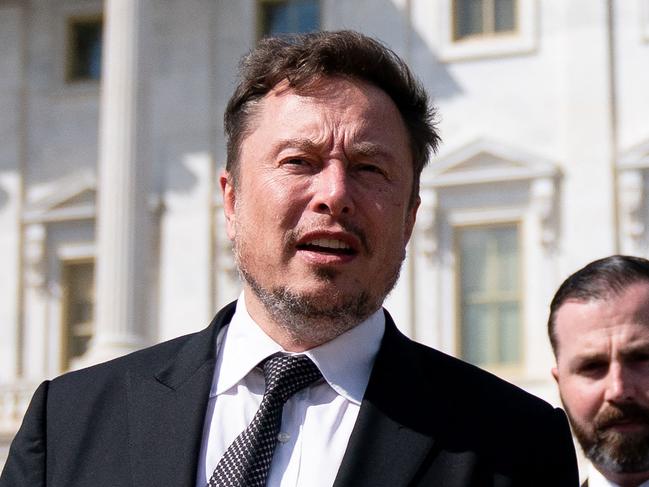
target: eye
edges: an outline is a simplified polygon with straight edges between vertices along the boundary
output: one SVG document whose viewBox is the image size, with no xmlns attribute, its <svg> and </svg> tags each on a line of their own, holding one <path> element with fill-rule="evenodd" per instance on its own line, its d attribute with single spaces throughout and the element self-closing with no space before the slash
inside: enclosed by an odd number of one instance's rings
<svg viewBox="0 0 649 487">
<path fill-rule="evenodd" d="M 308 161 L 304 158 L 294 157 L 295 158 L 290 158 L 283 161 L 283 164 L 288 165 L 293 165 L 300 166 L 307 165 Z"/>
<path fill-rule="evenodd" d="M 283 167 L 287 171 L 293 173 L 302 174 L 305 172 L 310 172 L 314 170 L 316 163 L 312 159 L 304 157 L 298 156 L 283 158 L 279 163 L 279 167 Z"/>
<path fill-rule="evenodd" d="M 369 163 L 360 163 L 356 165 L 356 170 L 363 173 L 377 174 L 382 176 L 387 177 L 387 175 L 383 168 L 378 165 Z"/>
<path fill-rule="evenodd" d="M 582 375 L 592 377 L 607 373 L 609 363 L 601 360 L 589 360 L 579 364 L 576 370 L 579 375 Z"/>
</svg>

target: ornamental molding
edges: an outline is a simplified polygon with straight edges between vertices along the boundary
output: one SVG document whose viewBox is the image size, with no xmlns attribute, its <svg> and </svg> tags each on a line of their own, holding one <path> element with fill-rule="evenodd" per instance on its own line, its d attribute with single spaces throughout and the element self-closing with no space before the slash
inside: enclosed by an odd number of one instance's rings
<svg viewBox="0 0 649 487">
<path fill-rule="evenodd" d="M 649 140 L 640 143 L 623 152 L 618 159 L 618 163 L 617 165 L 619 170 L 649 169 Z"/>
<path fill-rule="evenodd" d="M 23 222 L 28 223 L 42 223 L 94 219 L 96 210 L 96 192 L 97 186 L 95 174 L 90 171 L 80 171 L 54 181 L 39 191 L 39 194 L 27 202 L 23 215 Z"/>
<path fill-rule="evenodd" d="M 632 147 L 620 155 L 617 165 L 618 173 L 617 182 L 621 244 L 625 253 L 645 255 L 643 240 L 647 231 L 646 220 L 647 216 L 645 209 L 647 198 L 645 194 L 647 187 L 646 179 L 649 171 L 649 139 Z"/>
<path fill-rule="evenodd" d="M 447 187 L 521 180 L 531 180 L 541 178 L 555 178 L 559 176 L 560 172 L 556 163 L 545 158 L 540 157 L 522 149 L 491 139 L 482 138 L 473 141 L 432 162 L 430 166 L 422 176 L 422 186 L 431 187 Z"/>
<path fill-rule="evenodd" d="M 465 187 L 468 192 L 472 185 L 490 185 L 494 191 L 508 191 L 508 187 L 503 187 L 502 183 L 521 181 L 529 184 L 529 199 L 527 204 L 519 208 L 476 208 L 462 210 L 479 214 L 481 218 L 474 218 L 475 222 L 496 221 L 498 215 L 514 213 L 517 219 L 523 218 L 524 208 L 528 204 L 539 225 L 539 240 L 543 247 L 549 250 L 556 244 L 558 229 L 558 207 L 560 170 L 557 163 L 520 148 L 487 138 L 480 138 L 466 144 L 434 161 L 422 176 L 421 190 L 422 208 L 419 213 L 419 218 L 424 217 L 420 231 L 424 256 L 433 256 L 437 250 L 436 234 L 440 212 L 444 212 L 445 205 L 439 199 L 443 197 L 440 191 L 446 188 L 456 188 Z M 444 218 L 452 218 L 451 214 Z"/>
</svg>

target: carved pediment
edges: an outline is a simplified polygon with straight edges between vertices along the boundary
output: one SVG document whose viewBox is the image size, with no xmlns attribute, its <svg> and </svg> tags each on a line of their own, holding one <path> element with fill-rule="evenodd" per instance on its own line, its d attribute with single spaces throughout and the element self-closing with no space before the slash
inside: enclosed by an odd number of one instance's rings
<svg viewBox="0 0 649 487">
<path fill-rule="evenodd" d="M 94 174 L 87 172 L 71 175 L 54 182 L 36 198 L 28 204 L 24 214 L 24 220 L 31 223 L 36 222 L 43 222 L 88 219 L 94 218 L 95 212 L 96 188 L 96 180 Z"/>
<path fill-rule="evenodd" d="M 514 180 L 544 178 L 556 176 L 559 172 L 557 166 L 552 162 L 529 153 L 488 139 L 479 139 L 460 148 L 434 161 L 422 176 L 422 185 L 436 187 L 498 182 Z"/>
<path fill-rule="evenodd" d="M 93 188 L 87 188 L 81 192 L 73 195 L 65 200 L 57 203 L 49 209 L 54 210 L 68 208 L 94 206 L 96 197 L 96 190 Z"/>
<path fill-rule="evenodd" d="M 634 146 L 628 150 L 622 153 L 622 154 L 618 161 L 618 165 L 620 169 L 645 169 L 649 168 L 649 140 L 648 140 Z"/>
</svg>

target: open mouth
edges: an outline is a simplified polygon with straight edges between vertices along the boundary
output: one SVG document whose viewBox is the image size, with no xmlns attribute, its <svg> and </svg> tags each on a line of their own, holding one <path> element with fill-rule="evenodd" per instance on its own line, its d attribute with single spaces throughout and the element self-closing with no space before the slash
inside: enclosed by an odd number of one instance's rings
<svg viewBox="0 0 649 487">
<path fill-rule="evenodd" d="M 340 255 L 355 255 L 356 251 L 352 247 L 338 239 L 322 238 L 318 238 L 297 245 L 297 250 L 304 250 L 312 252 Z"/>
</svg>

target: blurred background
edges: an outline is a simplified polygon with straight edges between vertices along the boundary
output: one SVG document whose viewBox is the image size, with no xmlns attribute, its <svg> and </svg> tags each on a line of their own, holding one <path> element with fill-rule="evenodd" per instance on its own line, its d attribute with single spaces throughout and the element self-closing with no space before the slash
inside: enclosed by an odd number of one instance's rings
<svg viewBox="0 0 649 487">
<path fill-rule="evenodd" d="M 560 404 L 549 372 L 554 361 L 546 335 L 548 303 L 562 280 L 587 262 L 616 252 L 647 256 L 649 212 L 649 0 L 0 0 L 0 466 L 34 389 L 42 380 L 205 327 L 217 309 L 237 296 L 240 288 L 224 229 L 217 178 L 225 159 L 222 114 L 234 86 L 238 60 L 264 35 L 319 30 L 355 29 L 380 39 L 406 60 L 436 102 L 443 145 L 422 174 L 422 204 L 399 284 L 386 303 L 401 329 L 414 339 L 478 365 L 555 404 Z"/>
</svg>

